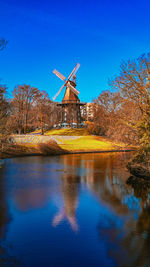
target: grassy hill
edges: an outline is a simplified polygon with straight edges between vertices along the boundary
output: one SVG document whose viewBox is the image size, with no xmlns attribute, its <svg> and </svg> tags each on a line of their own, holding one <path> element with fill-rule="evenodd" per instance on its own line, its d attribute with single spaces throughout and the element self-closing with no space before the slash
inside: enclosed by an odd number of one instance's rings
<svg viewBox="0 0 150 267">
<path fill-rule="evenodd" d="M 115 142 L 106 138 L 98 136 L 90 135 L 85 127 L 80 129 L 58 129 L 47 131 L 44 135 L 40 135 L 40 131 L 35 132 L 27 135 L 14 135 L 13 137 L 15 142 L 17 146 L 13 148 L 14 152 L 9 154 L 16 155 L 36 155 L 34 154 L 43 155 L 55 155 L 66 153 L 94 152 L 113 151 L 127 150 L 132 148 L 123 143 Z M 9 149 L 11 153 L 11 149 L 9 148 Z"/>
<path fill-rule="evenodd" d="M 61 145 L 60 143 L 61 148 L 64 149 L 68 150 L 70 152 L 83 152 L 88 151 L 86 152 L 95 151 L 109 151 L 116 150 L 125 149 L 125 144 L 112 142 L 102 137 L 94 136 L 83 136 L 76 139 L 65 139 Z"/>
<path fill-rule="evenodd" d="M 61 136 L 59 135 L 64 136 L 86 136 L 90 134 L 88 133 L 87 129 L 83 128 L 74 129 L 68 128 L 64 129 L 53 129 L 49 131 L 47 131 L 46 130 L 45 135 L 57 135 Z"/>
<path fill-rule="evenodd" d="M 88 133 L 87 129 L 83 128 L 74 129 L 68 128 L 66 129 L 53 129 L 49 131 L 46 131 L 43 137 L 40 135 L 35 135 L 30 137 L 30 139 L 32 139 L 30 143 L 36 143 L 40 141 L 45 142 L 47 138 L 51 138 L 55 140 L 61 148 L 66 150 L 69 152 L 82 152 L 103 151 L 122 150 L 126 149 L 126 144 L 122 143 L 118 143 L 107 139 L 103 137 L 91 135 Z M 34 134 L 36 133 L 38 132 L 34 132 Z"/>
</svg>

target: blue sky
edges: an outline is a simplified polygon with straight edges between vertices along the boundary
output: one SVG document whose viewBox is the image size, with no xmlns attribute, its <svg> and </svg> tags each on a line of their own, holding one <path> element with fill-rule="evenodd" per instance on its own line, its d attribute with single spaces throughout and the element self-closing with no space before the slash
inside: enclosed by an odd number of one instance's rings
<svg viewBox="0 0 150 267">
<path fill-rule="evenodd" d="M 122 60 L 127 60 L 132 58 L 136 58 L 142 54 L 150 52 L 150 3 L 148 0 L 138 1 L 98 0 L 100 1 L 88 0 L 78 0 L 74 1 L 58 0 L 53 1 L 49 0 L 25 0 L 0 0 L 0 37 L 5 37 L 9 42 L 6 49 L 0 52 L 0 73 L 1 83 L 6 84 L 10 93 L 17 84 L 29 84 L 43 90 L 47 91 L 51 99 L 59 89 L 62 83 L 51 71 L 55 68 L 67 77 L 77 62 L 82 64 L 77 74 L 77 88 L 80 92 L 79 98 L 83 101 L 90 101 L 97 96 L 104 90 L 108 89 L 108 79 L 112 78 L 119 73 L 119 67 Z M 56 100 L 61 101 L 64 92 Z"/>
</svg>

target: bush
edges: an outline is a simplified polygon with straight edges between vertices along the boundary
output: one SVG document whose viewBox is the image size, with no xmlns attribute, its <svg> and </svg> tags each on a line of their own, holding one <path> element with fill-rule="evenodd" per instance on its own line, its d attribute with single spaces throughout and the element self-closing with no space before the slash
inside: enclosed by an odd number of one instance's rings
<svg viewBox="0 0 150 267">
<path fill-rule="evenodd" d="M 42 153 L 44 155 L 60 155 L 66 153 L 67 153 L 67 151 L 63 149 L 58 145 L 56 141 L 52 140 L 50 141 L 49 141 L 46 143 L 40 143 L 37 148 L 41 154 Z"/>
</svg>

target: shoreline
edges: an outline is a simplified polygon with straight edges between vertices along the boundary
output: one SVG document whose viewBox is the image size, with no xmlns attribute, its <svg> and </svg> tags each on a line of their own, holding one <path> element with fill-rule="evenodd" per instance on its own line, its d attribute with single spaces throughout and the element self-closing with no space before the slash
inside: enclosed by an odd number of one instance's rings
<svg viewBox="0 0 150 267">
<path fill-rule="evenodd" d="M 4 159 L 11 158 L 19 157 L 36 156 L 52 156 L 70 154 L 75 154 L 98 153 L 108 153 L 131 152 L 136 150 L 136 147 L 130 146 L 126 144 L 122 143 L 116 143 L 115 141 L 106 139 L 107 138 L 96 136 L 55 136 L 44 136 L 24 135 L 20 136 L 21 135 L 12 136 L 14 143 L 8 143 L 4 150 L 0 154 L 0 158 Z"/>
<path fill-rule="evenodd" d="M 128 171 L 130 172 L 132 176 L 138 179 L 142 179 L 145 180 L 150 181 L 150 168 L 147 167 L 142 164 L 130 162 L 128 162 L 126 168 L 127 166 Z"/>
<path fill-rule="evenodd" d="M 12 153 L 13 154 L 5 153 L 6 154 L 1 156 L 3 157 L 0 157 L 0 159 L 7 159 L 12 158 L 25 157 L 40 156 L 44 157 L 53 156 L 70 155 L 77 154 L 88 154 L 92 153 L 90 154 L 101 153 L 117 153 L 122 152 L 120 153 L 124 152 L 126 153 L 136 151 L 132 149 L 127 149 L 123 150 L 91 150 L 87 151 L 89 150 L 83 151 L 65 151 L 61 153 L 51 154 L 38 153 L 39 152 L 35 153 L 24 153 L 23 155 L 23 153 L 16 155 Z"/>
</svg>

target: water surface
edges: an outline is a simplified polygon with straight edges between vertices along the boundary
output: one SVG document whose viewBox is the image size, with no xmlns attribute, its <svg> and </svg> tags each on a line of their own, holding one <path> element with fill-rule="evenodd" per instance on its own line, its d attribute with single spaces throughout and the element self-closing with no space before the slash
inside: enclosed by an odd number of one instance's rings
<svg viewBox="0 0 150 267">
<path fill-rule="evenodd" d="M 130 185 L 125 184 L 130 175 L 124 166 L 131 154 L 126 153 L 111 153 L 109 154 L 92 154 L 66 155 L 54 157 L 28 157 L 24 158 L 8 159 L 0 170 L 0 262 L 1 266 L 55 266 L 76 266 L 150 266 L 150 224 L 149 191 L 143 190 L 142 192 Z"/>
</svg>

